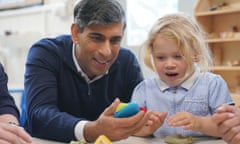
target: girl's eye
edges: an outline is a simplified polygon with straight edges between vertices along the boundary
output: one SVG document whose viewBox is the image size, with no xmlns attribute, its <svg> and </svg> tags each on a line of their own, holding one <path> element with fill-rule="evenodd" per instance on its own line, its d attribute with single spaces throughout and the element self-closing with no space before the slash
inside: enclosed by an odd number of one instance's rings
<svg viewBox="0 0 240 144">
<path fill-rule="evenodd" d="M 157 56 L 157 59 L 160 60 L 165 60 L 167 58 L 163 56 Z"/>
<path fill-rule="evenodd" d="M 175 57 L 174 55 L 175 59 L 179 60 L 183 58 L 182 57 L 181 55 L 175 55 Z"/>
</svg>

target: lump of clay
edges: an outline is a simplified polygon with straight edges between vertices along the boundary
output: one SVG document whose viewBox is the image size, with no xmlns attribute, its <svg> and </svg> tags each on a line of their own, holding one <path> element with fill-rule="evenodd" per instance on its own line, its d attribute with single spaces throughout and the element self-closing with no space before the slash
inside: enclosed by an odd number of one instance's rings
<svg viewBox="0 0 240 144">
<path fill-rule="evenodd" d="M 167 144 L 194 144 L 194 139 L 190 136 L 185 137 L 181 135 L 177 134 L 175 135 L 173 135 L 165 137 L 164 140 Z"/>
</svg>

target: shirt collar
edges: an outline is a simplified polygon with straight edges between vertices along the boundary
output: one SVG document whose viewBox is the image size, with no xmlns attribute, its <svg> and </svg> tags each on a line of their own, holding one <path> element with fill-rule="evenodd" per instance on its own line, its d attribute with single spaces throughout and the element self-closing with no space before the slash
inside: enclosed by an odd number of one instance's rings
<svg viewBox="0 0 240 144">
<path fill-rule="evenodd" d="M 188 90 L 192 87 L 195 81 L 198 77 L 200 75 L 200 71 L 199 67 L 196 66 L 195 69 L 194 73 L 186 80 L 179 86 Z M 158 77 L 157 80 L 158 85 L 161 91 L 163 91 L 171 87 L 168 85 Z"/>
<path fill-rule="evenodd" d="M 76 44 L 73 44 L 72 52 L 72 56 L 73 58 L 74 64 L 77 70 L 85 80 L 89 83 L 91 83 L 99 79 L 105 75 L 100 75 L 91 80 L 90 80 L 86 74 L 86 73 L 83 72 L 77 61 L 76 55 L 75 54 Z M 108 71 L 105 73 L 108 74 Z"/>
</svg>

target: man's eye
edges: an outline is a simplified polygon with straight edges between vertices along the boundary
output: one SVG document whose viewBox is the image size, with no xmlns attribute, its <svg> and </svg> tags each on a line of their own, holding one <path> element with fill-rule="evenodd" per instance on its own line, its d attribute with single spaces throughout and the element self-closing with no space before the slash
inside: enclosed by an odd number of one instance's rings
<svg viewBox="0 0 240 144">
<path fill-rule="evenodd" d="M 104 40 L 102 37 L 91 36 L 90 39 L 94 40 L 92 41 L 97 41 L 98 42 Z"/>
<path fill-rule="evenodd" d="M 111 42 L 111 44 L 120 44 L 121 43 L 121 39 L 112 39 Z"/>
</svg>

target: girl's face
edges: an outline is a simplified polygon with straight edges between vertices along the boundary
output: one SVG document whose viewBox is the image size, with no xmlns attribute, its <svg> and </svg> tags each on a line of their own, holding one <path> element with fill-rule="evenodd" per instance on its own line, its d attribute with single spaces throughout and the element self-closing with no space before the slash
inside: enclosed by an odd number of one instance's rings
<svg viewBox="0 0 240 144">
<path fill-rule="evenodd" d="M 154 42 L 153 43 L 153 49 L 152 53 L 153 57 L 153 61 L 155 66 L 155 68 L 161 80 L 162 80 L 167 84 L 172 87 L 176 86 L 180 83 L 180 79 L 181 79 L 184 77 L 187 70 L 187 63 L 183 57 L 175 40 L 171 39 L 166 39 L 159 34 L 158 34 Z"/>
</svg>

